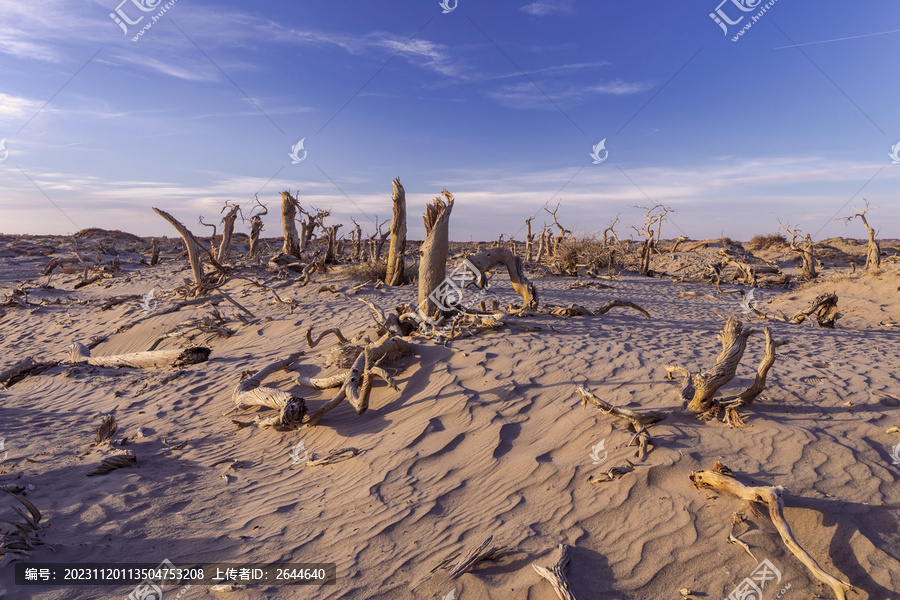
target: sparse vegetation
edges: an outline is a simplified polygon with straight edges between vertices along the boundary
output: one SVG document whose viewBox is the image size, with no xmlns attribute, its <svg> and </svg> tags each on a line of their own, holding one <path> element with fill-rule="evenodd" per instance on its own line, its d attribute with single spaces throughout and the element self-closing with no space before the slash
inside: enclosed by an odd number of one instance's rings
<svg viewBox="0 0 900 600">
<path fill-rule="evenodd" d="M 757 251 L 769 249 L 780 249 L 785 248 L 789 245 L 786 237 L 780 233 L 773 233 L 769 234 L 762 234 L 753 236 L 746 246 L 751 251 Z"/>
</svg>

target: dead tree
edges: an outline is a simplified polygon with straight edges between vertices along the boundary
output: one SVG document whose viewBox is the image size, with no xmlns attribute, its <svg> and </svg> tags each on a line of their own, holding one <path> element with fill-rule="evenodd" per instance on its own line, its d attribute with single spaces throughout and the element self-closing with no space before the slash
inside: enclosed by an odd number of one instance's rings
<svg viewBox="0 0 900 600">
<path fill-rule="evenodd" d="M 494 267 L 499 264 L 503 264 L 506 268 L 513 288 L 523 299 L 523 309 L 529 310 L 538 309 L 538 297 L 536 289 L 533 284 L 528 281 L 522 260 L 505 248 L 494 248 L 465 258 L 479 272 L 479 277 L 476 283 L 480 288 L 484 288 L 487 283 L 486 275 Z"/>
<path fill-rule="evenodd" d="M 842 219 L 847 224 L 855 218 L 859 218 L 862 222 L 868 233 L 867 252 L 865 270 L 877 269 L 880 265 L 880 248 L 875 238 L 876 231 L 867 223 L 866 214 L 871 208 L 867 200 L 865 200 L 865 210 L 854 209 L 855 213 Z"/>
<path fill-rule="evenodd" d="M 290 191 L 281 192 L 282 201 L 281 210 L 282 216 L 283 238 L 283 243 L 282 252 L 287 255 L 299 258 L 301 250 L 295 220 L 297 212 L 300 208 L 297 199 L 291 195 Z"/>
<path fill-rule="evenodd" d="M 536 264 L 540 264 L 543 257 L 543 255 L 549 244 L 548 239 L 549 241 L 550 236 L 549 231 L 546 225 L 544 225 L 541 232 L 539 240 L 539 245 L 537 255 L 535 261 Z"/>
<path fill-rule="evenodd" d="M 211 252 L 215 257 L 217 251 L 216 247 L 217 237 L 218 239 L 216 224 L 208 224 L 203 221 L 203 216 L 201 215 L 198 220 L 200 224 L 207 227 L 211 227 L 213 231 L 210 237 L 210 246 Z"/>
<path fill-rule="evenodd" d="M 248 253 L 248 258 L 256 259 L 259 255 L 259 237 L 263 227 L 262 217 L 267 215 L 267 207 L 259 202 L 258 198 L 255 198 L 255 202 L 263 209 L 260 213 L 253 214 L 251 210 L 250 225 L 251 229 L 250 238 L 250 245 Z"/>
<path fill-rule="evenodd" d="M 354 225 L 354 231 L 352 235 L 352 240 L 354 244 L 354 252 L 351 258 L 354 261 L 360 260 L 362 255 L 362 233 L 360 225 L 355 220 L 350 218 Z"/>
<path fill-rule="evenodd" d="M 171 224 L 181 236 L 187 249 L 188 259 L 192 272 L 195 285 L 199 287 L 203 286 L 204 277 L 202 268 L 200 262 L 200 252 L 202 248 L 199 243 L 190 231 L 181 223 L 168 213 L 160 209 L 154 207 L 153 210 L 155 212 Z"/>
<path fill-rule="evenodd" d="M 548 250 L 549 253 L 554 254 L 558 251 L 560 243 L 564 240 L 567 234 L 571 234 L 571 231 L 564 228 L 557 220 L 557 213 L 559 209 L 561 200 L 559 201 L 553 211 L 549 211 L 549 205 L 545 206 L 544 210 L 553 217 L 554 225 L 559 229 L 559 234 L 554 243 L 553 248 Z"/>
<path fill-rule="evenodd" d="M 795 227 L 793 229 L 789 223 L 785 225 L 778 220 L 781 229 L 782 229 L 791 235 L 790 245 L 790 249 L 800 256 L 802 263 L 802 277 L 806 279 L 815 279 L 818 275 L 816 271 L 814 251 L 814 244 L 809 234 L 806 234 L 801 243 L 797 243 L 802 231 Z"/>
<path fill-rule="evenodd" d="M 632 227 L 639 235 L 645 236 L 645 240 L 641 248 L 639 273 L 642 275 L 649 275 L 651 255 L 658 244 L 661 233 L 661 227 L 666 215 L 672 210 L 661 204 L 657 204 L 652 207 L 639 206 L 635 207 L 646 211 L 645 217 L 646 221 L 642 228 Z M 652 231 L 654 226 L 657 226 L 656 232 Z"/>
<path fill-rule="evenodd" d="M 228 210 L 222 220 L 223 232 L 218 251 L 216 256 L 219 261 L 227 261 L 232 241 L 235 222 L 240 211 L 239 206 L 226 203 L 221 212 Z"/>
<path fill-rule="evenodd" d="M 160 251 L 158 243 L 154 236 L 151 240 L 151 247 L 150 266 L 154 266 L 158 264 L 159 260 L 159 255 Z"/>
<path fill-rule="evenodd" d="M 538 575 L 550 582 L 560 600 L 575 600 L 575 596 L 571 591 L 570 585 L 566 577 L 566 570 L 569 560 L 566 545 L 561 543 L 558 545 L 559 553 L 559 557 L 556 563 L 548 567 L 540 566 L 532 562 L 532 566 Z"/>
<path fill-rule="evenodd" d="M 682 398 L 689 401 L 687 408 L 691 412 L 704 413 L 710 409 L 713 403 L 713 398 L 716 392 L 733 378 L 746 348 L 747 339 L 754 330 L 750 329 L 744 330 L 740 320 L 730 316 L 718 338 L 722 344 L 722 351 L 718 356 L 713 367 L 704 372 L 692 373 L 681 367 L 672 365 L 665 366 L 670 378 L 673 372 L 678 373 L 684 377 L 684 384 L 682 392 Z"/>
<path fill-rule="evenodd" d="M 337 230 L 344 225 L 340 224 L 336 224 L 326 228 L 327 234 L 327 248 L 324 261 L 327 263 L 331 263 L 335 261 L 336 256 L 340 254 L 337 250 Z"/>
<path fill-rule="evenodd" d="M 534 215 L 525 220 L 527 230 L 526 234 L 525 247 L 525 262 L 529 264 L 532 260 L 533 252 L 534 234 L 532 233 L 531 222 L 534 218 Z"/>
<path fill-rule="evenodd" d="M 762 504 L 768 508 L 769 516 L 783 541 L 792 554 L 806 566 L 814 577 L 831 587 L 837 600 L 846 600 L 846 592 L 853 590 L 852 586 L 827 573 L 796 540 L 784 515 L 784 501 L 785 489 L 781 486 L 748 486 L 740 482 L 729 468 L 717 461 L 712 469 L 690 473 L 690 480 L 697 489 L 709 488 L 730 494 L 749 504 L 755 512 L 755 504 Z"/>
<path fill-rule="evenodd" d="M 447 258 L 449 249 L 449 220 L 455 199 L 450 192 L 444 189 L 442 195 L 446 201 L 439 197 L 435 197 L 432 204 L 427 205 L 423 219 L 426 232 L 426 238 L 419 250 L 420 257 L 418 279 L 418 304 L 423 314 L 431 319 L 439 316 L 441 311 L 435 303 L 431 296 L 433 292 L 439 292 L 445 278 Z"/>
<path fill-rule="evenodd" d="M 392 181 L 393 187 L 392 201 L 393 205 L 393 216 L 389 230 L 390 236 L 390 241 L 386 271 L 385 284 L 392 286 L 398 286 L 404 284 L 404 255 L 406 246 L 407 224 L 405 191 L 399 177 Z"/>
</svg>

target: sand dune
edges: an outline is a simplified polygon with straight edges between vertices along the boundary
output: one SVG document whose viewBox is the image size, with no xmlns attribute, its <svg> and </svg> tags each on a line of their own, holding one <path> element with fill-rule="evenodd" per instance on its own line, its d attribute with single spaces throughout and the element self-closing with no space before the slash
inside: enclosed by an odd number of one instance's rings
<svg viewBox="0 0 900 600">
<path fill-rule="evenodd" d="M 861 600 L 900 599 L 900 469 L 888 455 L 900 436 L 885 431 L 900 424 L 900 377 L 897 373 L 900 271 L 888 263 L 879 275 L 853 274 L 844 266 L 801 288 L 757 290 L 758 309 L 766 313 L 798 311 L 821 291 L 838 293 L 841 316 L 834 330 L 745 316 L 738 294 L 717 294 L 715 286 L 621 273 L 608 289 L 567 289 L 576 278 L 535 276 L 542 303 L 598 308 L 611 298 L 633 301 L 651 313 L 650 319 L 622 307 L 599 317 L 528 317 L 538 333 L 507 327 L 442 344 L 413 337 L 414 353 L 391 366 L 401 393 L 376 382 L 369 411 L 358 416 L 346 402 L 327 414 L 317 427 L 288 431 L 236 426 L 231 419 L 252 421 L 253 411 L 231 414 L 231 394 L 243 371 L 254 371 L 299 349 L 307 352 L 292 369 L 268 378 L 265 384 L 301 395 L 313 411 L 335 393 L 297 387 L 295 376 L 330 375 L 338 370 L 325 365 L 333 338 L 310 350 L 303 336 L 308 325 L 376 336 L 361 297 L 385 309 L 414 300 L 415 287 L 365 288 L 357 295 L 318 292 L 325 283 L 345 289 L 359 283 L 335 270 L 304 287 L 282 287 L 278 293 L 299 303 L 293 312 L 244 280 L 230 279 L 223 289 L 256 316 L 242 323 L 234 305 L 218 304 L 231 337 L 202 334 L 193 339 L 213 349 L 208 362 L 179 369 L 116 369 L 60 364 L 0 390 L 0 432 L 9 455 L 0 466 L 0 483 L 32 484 L 26 495 L 44 514 L 43 543 L 30 552 L 31 562 L 335 562 L 338 584 L 326 587 L 253 586 L 230 597 L 335 599 L 420 598 L 499 599 L 555 599 L 555 593 L 529 565 L 553 563 L 558 542 L 570 545 L 569 581 L 576 598 L 677 599 L 686 587 L 698 598 L 725 598 L 765 557 L 781 571 L 781 581 L 764 590 L 766 600 L 790 583 L 789 599 L 832 596 L 787 549 L 767 517 L 752 516 L 735 530 L 758 560 L 727 542 L 732 513 L 742 508 L 738 499 L 692 486 L 689 475 L 721 461 L 750 482 L 787 486 L 785 514 L 798 540 L 826 571 L 854 585 Z M 181 322 L 211 315 L 210 306 L 187 307 L 168 314 L 145 313 L 141 298 L 154 288 L 157 312 L 177 299 L 173 292 L 190 272 L 171 256 L 151 269 L 123 251 L 122 275 L 76 290 L 80 271 L 37 277 L 47 258 L 13 254 L 8 236 L 0 299 L 29 278 L 28 307 L 6 306 L 0 320 L 2 370 L 21 358 L 63 360 L 70 343 L 109 335 L 92 353 L 100 355 L 142 351 Z M 730 391 L 747 387 L 764 352 L 763 326 L 784 341 L 764 394 L 744 413 L 751 428 L 733 429 L 718 421 L 703 422 L 683 411 L 678 382 L 667 380 L 662 365 L 675 362 L 693 370 L 709 367 L 720 349 L 715 336 L 724 323 L 716 313 L 737 316 L 755 330 Z M 579 384 L 616 406 L 671 413 L 652 428 L 654 449 L 632 472 L 610 483 L 592 485 L 587 478 L 634 459 L 625 422 L 580 405 Z M 102 454 L 90 445 L 102 414 L 112 413 L 138 465 L 88 479 Z M 476 547 L 488 536 L 515 551 L 451 581 L 441 569 L 412 592 L 411 588 L 448 556 Z M 11 565 L 0 569 L 0 591 L 5 597 L 58 599 L 126 597 L 130 588 L 15 587 Z M 362 453 L 337 464 L 314 468 L 294 463 L 290 451 L 301 439 L 309 453 L 354 446 Z M 490 282 L 504 305 L 519 298 L 499 273 Z M 608 455 L 601 465 L 593 465 L 590 452 L 601 440 Z M 102 312 L 98 306 L 113 297 L 136 296 Z M 13 518 L 10 499 L 0 498 L 0 518 Z M 182 598 L 209 597 L 207 588 L 193 587 Z M 185 338 L 163 340 L 159 348 L 183 347 Z"/>
</svg>

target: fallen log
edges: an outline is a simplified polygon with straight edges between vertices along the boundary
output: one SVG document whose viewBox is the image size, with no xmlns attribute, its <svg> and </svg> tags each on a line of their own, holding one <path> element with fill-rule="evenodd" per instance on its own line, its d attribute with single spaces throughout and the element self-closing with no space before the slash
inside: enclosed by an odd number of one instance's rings
<svg viewBox="0 0 900 600">
<path fill-rule="evenodd" d="M 235 389 L 231 397 L 237 409 L 244 409 L 255 406 L 262 406 L 277 410 L 280 414 L 259 421 L 259 426 L 279 426 L 292 429 L 299 427 L 306 414 L 305 399 L 274 388 L 260 387 L 265 378 L 276 372 L 287 368 L 301 356 L 304 352 L 297 352 L 284 359 L 273 363 L 265 367 L 252 376 L 242 380 Z"/>
<path fill-rule="evenodd" d="M 527 278 L 522 260 L 508 249 L 501 247 L 485 251 L 466 257 L 465 261 L 477 270 L 477 286 L 483 289 L 487 283 L 486 275 L 493 268 L 499 264 L 503 264 L 506 268 L 512 287 L 523 299 L 523 309 L 531 310 L 538 308 L 538 296 L 536 288 Z"/>
<path fill-rule="evenodd" d="M 695 472 L 691 472 L 690 479 L 697 489 L 712 488 L 735 496 L 751 504 L 756 503 L 767 505 L 771 519 L 786 546 L 810 571 L 816 578 L 830 586 L 838 600 L 846 600 L 846 592 L 853 589 L 851 585 L 842 581 L 827 573 L 819 565 L 797 542 L 784 516 L 784 488 L 780 486 L 762 486 L 750 487 L 739 482 L 729 468 L 717 461 L 712 469 Z"/>
<path fill-rule="evenodd" d="M 83 344 L 76 342 L 69 347 L 69 362 L 76 364 L 85 362 L 93 366 L 108 367 L 152 368 L 157 367 L 179 367 L 206 362 L 211 351 L 208 347 L 194 347 L 182 349 L 159 350 L 98 357 L 91 356 L 91 351 Z"/>
</svg>

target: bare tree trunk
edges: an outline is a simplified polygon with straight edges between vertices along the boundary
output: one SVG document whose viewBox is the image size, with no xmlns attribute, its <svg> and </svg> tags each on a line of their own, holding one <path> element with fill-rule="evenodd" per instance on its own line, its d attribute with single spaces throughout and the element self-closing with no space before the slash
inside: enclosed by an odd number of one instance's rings
<svg viewBox="0 0 900 600">
<path fill-rule="evenodd" d="M 160 251 L 159 246 L 155 237 L 151 239 L 151 249 L 150 266 L 154 266 L 158 264 L 159 260 L 159 255 Z"/>
<path fill-rule="evenodd" d="M 406 246 L 407 224 L 405 191 L 399 178 L 393 180 L 393 217 L 390 228 L 390 240 L 385 281 L 386 285 L 395 286 L 402 285 L 404 281 L 404 255 Z M 381 248 L 379 247 L 377 253 L 380 257 Z"/>
<path fill-rule="evenodd" d="M 336 254 L 340 256 L 340 252 L 337 251 L 337 230 L 344 225 L 338 224 L 327 227 L 327 249 L 324 261 L 327 263 L 334 262 Z"/>
<path fill-rule="evenodd" d="M 525 220 L 527 230 L 525 244 L 525 262 L 529 264 L 532 260 L 533 249 L 534 235 L 531 228 L 531 222 L 534 218 L 533 216 Z"/>
<path fill-rule="evenodd" d="M 250 247 L 248 253 L 248 258 L 257 258 L 259 253 L 259 239 L 260 233 L 263 228 L 263 223 L 260 215 L 254 215 L 251 219 Z"/>
<path fill-rule="evenodd" d="M 446 272 L 446 265 L 449 248 L 449 220 L 455 198 L 445 189 L 441 192 L 447 202 L 436 196 L 432 204 L 426 206 L 426 212 L 423 218 L 426 231 L 426 238 L 419 251 L 420 255 L 418 286 L 418 303 L 423 314 L 430 318 L 437 318 L 441 312 L 430 297 L 431 293 L 438 290 L 445 278 Z"/>
<path fill-rule="evenodd" d="M 362 234 L 360 225 L 353 220 L 355 228 L 354 233 L 354 253 L 351 260 L 357 261 L 361 259 L 362 253 Z"/>
<path fill-rule="evenodd" d="M 545 250 L 546 244 L 546 235 L 548 232 L 545 227 L 540 234 L 539 246 L 537 254 L 535 261 L 536 264 L 540 264 Z"/>
<path fill-rule="evenodd" d="M 297 210 L 299 206 L 297 199 L 292 196 L 289 191 L 281 192 L 282 202 L 281 210 L 282 214 L 283 237 L 284 239 L 282 253 L 299 258 L 300 258 L 300 247 L 296 225 L 295 221 Z"/>
<path fill-rule="evenodd" d="M 172 225 L 181 236 L 187 249 L 188 257 L 188 261 L 192 270 L 194 281 L 197 286 L 202 286 L 204 277 L 200 261 L 200 252 L 201 248 L 192 233 L 182 224 L 167 212 L 154 207 L 153 210 Z"/>
<path fill-rule="evenodd" d="M 220 244 L 217 256 L 218 260 L 227 262 L 233 235 L 234 226 L 239 208 L 238 206 L 231 206 L 230 209 L 223 219 L 223 235 Z M 227 204 L 225 208 L 229 208 Z"/>
</svg>

